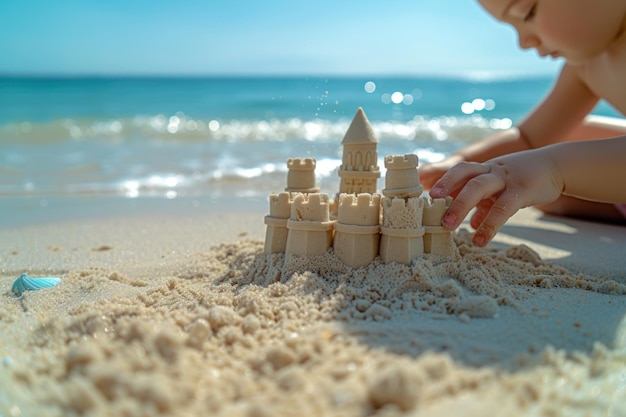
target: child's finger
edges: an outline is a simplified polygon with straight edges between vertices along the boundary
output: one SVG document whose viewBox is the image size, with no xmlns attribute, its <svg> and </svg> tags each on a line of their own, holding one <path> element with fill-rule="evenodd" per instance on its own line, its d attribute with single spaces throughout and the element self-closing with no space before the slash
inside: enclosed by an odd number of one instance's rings
<svg viewBox="0 0 626 417">
<path fill-rule="evenodd" d="M 430 191 L 430 196 L 434 198 L 443 198 L 451 195 L 465 183 L 472 178 L 489 172 L 490 168 L 483 164 L 471 162 L 460 162 L 445 173 L 433 186 Z"/>
<path fill-rule="evenodd" d="M 445 214 L 442 221 L 443 226 L 449 229 L 455 229 L 467 215 L 471 209 L 477 206 L 484 200 L 499 195 L 505 187 L 505 183 L 503 179 L 496 175 L 488 174 L 484 174 L 475 177 L 469 180 L 458 193 Z"/>
<path fill-rule="evenodd" d="M 480 247 L 484 246 L 491 241 L 497 232 L 514 213 L 518 211 L 522 207 L 519 200 L 514 192 L 509 191 L 505 191 L 493 204 L 482 222 L 477 229 L 472 240 L 475 245 Z"/>
<path fill-rule="evenodd" d="M 470 220 L 470 225 L 474 230 L 478 229 L 485 219 L 494 202 L 492 199 L 487 199 L 480 202 L 476 207 L 475 211 Z"/>
</svg>

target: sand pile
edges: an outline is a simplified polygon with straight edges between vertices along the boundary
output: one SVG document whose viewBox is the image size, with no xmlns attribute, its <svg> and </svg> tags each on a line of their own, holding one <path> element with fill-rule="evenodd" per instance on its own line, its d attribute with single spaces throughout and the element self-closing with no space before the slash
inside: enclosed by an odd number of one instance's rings
<svg viewBox="0 0 626 417">
<path fill-rule="evenodd" d="M 346 317 L 352 319 L 390 319 L 397 310 L 418 310 L 459 315 L 462 320 L 493 317 L 497 315 L 499 305 L 519 307 L 518 302 L 534 294 L 532 288 L 577 288 L 603 293 L 626 294 L 626 286 L 612 280 L 595 278 L 572 272 L 560 266 L 542 262 L 538 254 L 525 245 L 513 246 L 501 253 L 494 249 L 480 249 L 472 246 L 468 232 L 462 229 L 456 237 L 457 253 L 455 257 L 439 257 L 427 254 L 421 259 L 417 259 L 409 266 L 393 263 L 385 265 L 378 258 L 366 267 L 355 269 L 348 268 L 330 252 L 322 257 L 301 257 L 278 255 L 257 256 L 252 266 L 233 264 L 224 281 L 237 285 L 251 284 L 265 286 L 280 282 L 291 288 L 295 286 L 302 293 L 314 293 L 318 302 L 324 306 L 324 299 L 331 299 L 335 313 L 323 318 L 328 319 Z M 247 274 L 237 274 L 244 269 Z"/>
<path fill-rule="evenodd" d="M 99 268 L 68 272 L 59 287 L 25 294 L 19 299 L 6 292 L 0 305 L 0 327 L 3 334 L 2 403 L 20 404 L 19 415 L 3 409 L 4 415 L 227 416 L 554 415 L 626 415 L 625 404 L 626 326 L 623 322 L 625 285 L 612 280 L 577 274 L 541 260 L 538 254 L 522 244 L 503 251 L 474 248 L 463 230 L 455 236 L 458 252 L 453 259 L 430 257 L 414 261 L 411 266 L 374 262 L 365 268 L 348 269 L 330 253 L 318 258 L 299 258 L 264 254 L 260 240 L 218 245 L 209 252 L 181 259 L 175 265 L 157 270 L 149 280 Z M 600 304 L 607 305 L 601 325 L 598 316 L 568 321 L 572 309 Z M 10 277 L 2 277 L 3 288 L 10 288 Z"/>
</svg>

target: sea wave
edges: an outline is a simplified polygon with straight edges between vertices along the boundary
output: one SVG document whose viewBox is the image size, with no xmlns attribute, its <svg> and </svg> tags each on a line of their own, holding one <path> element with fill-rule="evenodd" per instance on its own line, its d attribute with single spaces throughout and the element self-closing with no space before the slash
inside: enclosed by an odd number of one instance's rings
<svg viewBox="0 0 626 417">
<path fill-rule="evenodd" d="M 93 140 L 111 141 L 115 142 L 141 140 L 194 141 L 220 141 L 237 142 L 258 141 L 279 142 L 294 138 L 312 141 L 335 141 L 342 137 L 350 123 L 348 119 L 333 121 L 321 119 L 306 120 L 298 118 L 253 120 L 239 119 L 222 120 L 214 119 L 196 119 L 179 112 L 171 115 L 162 114 L 113 119 L 58 119 L 47 122 L 33 122 L 25 121 L 0 125 L 0 142 L 5 144 L 10 143 L 29 144 L 52 143 L 68 141 Z M 380 140 L 394 139 L 411 140 L 433 140 L 442 141 L 451 138 L 462 141 L 470 141 L 496 129 L 505 129 L 511 127 L 512 119 L 485 118 L 479 115 L 464 117 L 443 116 L 434 118 L 418 115 L 408 122 L 388 121 L 375 121 L 371 123 Z"/>
<path fill-rule="evenodd" d="M 351 121 L 295 118 L 258 120 L 233 119 L 215 120 L 195 119 L 183 113 L 170 115 L 160 114 L 120 119 L 60 119 L 45 123 L 25 122 L 0 125 L 0 142 L 5 150 L 0 155 L 0 196 L 57 194 L 62 195 L 119 195 L 127 197 L 158 196 L 169 198 L 192 195 L 263 195 L 283 189 L 287 170 L 285 161 L 292 157 L 312 157 L 317 160 L 316 177 L 330 189 L 337 187 L 337 171 L 341 161 L 341 140 Z M 372 126 L 379 139 L 379 165 L 384 174 L 382 158 L 386 155 L 418 154 L 421 163 L 434 162 L 461 147 L 496 130 L 511 127 L 511 119 L 489 119 L 475 115 L 461 118 L 448 116 L 435 118 L 417 116 L 408 122 L 372 121 Z"/>
</svg>

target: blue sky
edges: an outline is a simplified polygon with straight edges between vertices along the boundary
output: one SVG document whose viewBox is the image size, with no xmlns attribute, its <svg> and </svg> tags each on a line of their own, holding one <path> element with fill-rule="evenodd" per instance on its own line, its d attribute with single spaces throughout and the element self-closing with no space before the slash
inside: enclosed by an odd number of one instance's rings
<svg viewBox="0 0 626 417">
<path fill-rule="evenodd" d="M 319 0 L 313 1 L 279 0 L 1 0 L 0 6 L 0 74 L 132 75 L 287 74 L 325 75 L 346 74 L 458 75 L 505 74 L 553 74 L 561 63 L 539 58 L 534 51 L 520 51 L 513 30 L 497 22 L 483 11 L 475 0 Z"/>
</svg>

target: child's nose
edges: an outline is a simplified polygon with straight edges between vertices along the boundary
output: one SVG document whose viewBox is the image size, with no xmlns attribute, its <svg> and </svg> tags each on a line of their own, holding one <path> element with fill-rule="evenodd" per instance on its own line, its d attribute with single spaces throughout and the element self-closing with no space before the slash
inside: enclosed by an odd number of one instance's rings
<svg viewBox="0 0 626 417">
<path fill-rule="evenodd" d="M 540 41 L 538 37 L 537 37 L 532 34 L 519 32 L 518 36 L 518 40 L 520 48 L 525 49 L 536 48 L 540 45 Z"/>
</svg>

